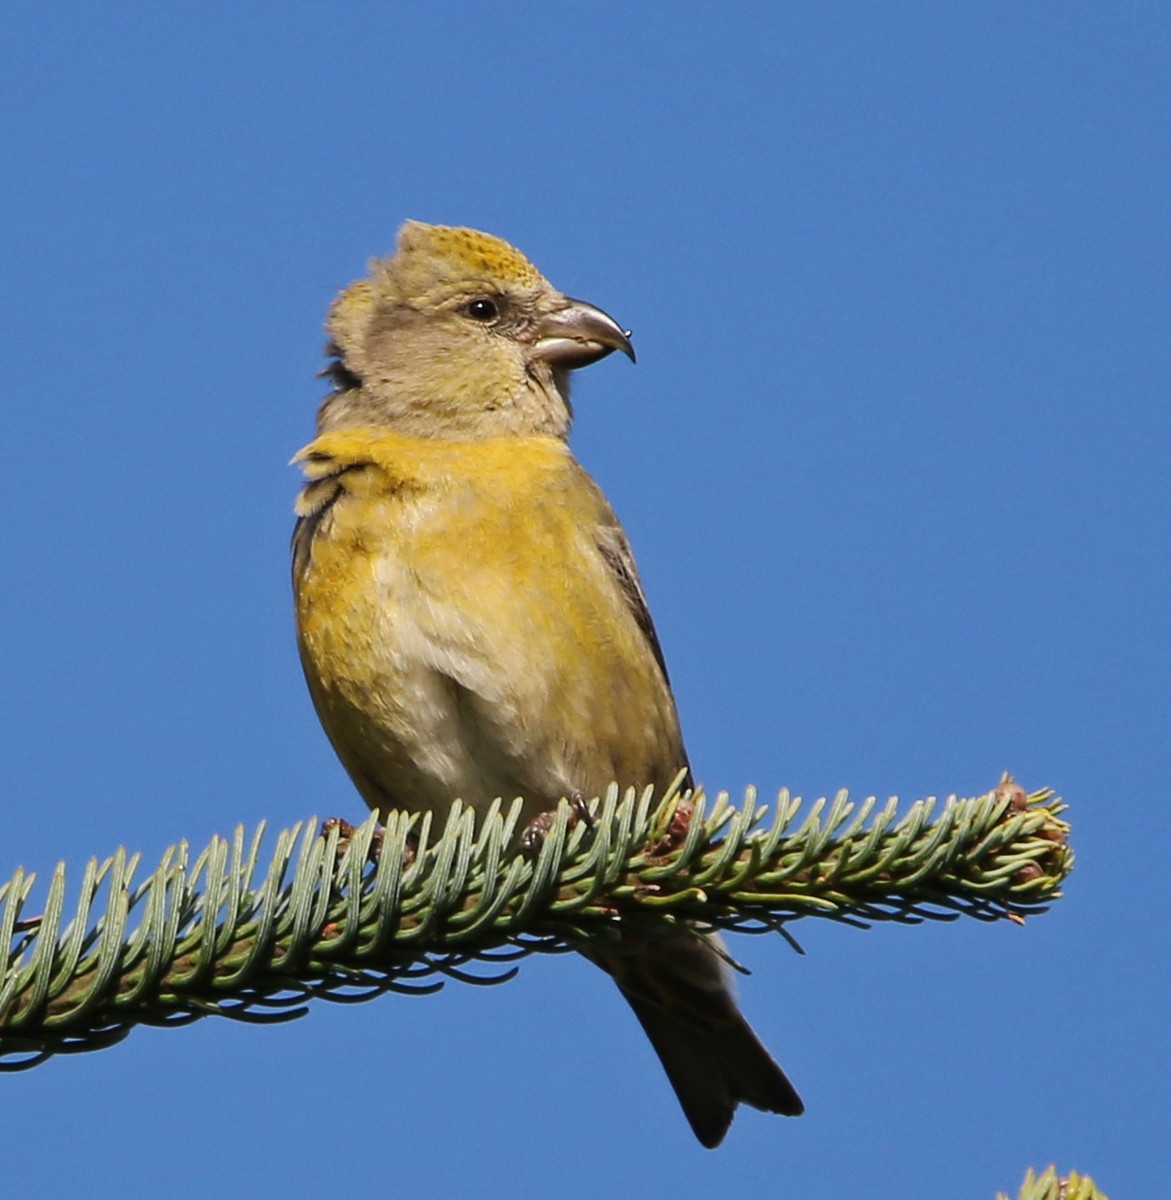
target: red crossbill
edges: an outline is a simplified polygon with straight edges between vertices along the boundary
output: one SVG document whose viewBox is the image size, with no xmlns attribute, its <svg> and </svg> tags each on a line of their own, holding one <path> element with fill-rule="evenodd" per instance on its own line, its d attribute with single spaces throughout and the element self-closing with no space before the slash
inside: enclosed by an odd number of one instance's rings
<svg viewBox="0 0 1171 1200">
<path fill-rule="evenodd" d="M 309 480 L 298 499 L 293 571 L 299 648 L 311 694 L 325 731 L 363 798 L 373 809 L 446 810 L 456 796 L 481 810 L 496 798 L 523 797 L 525 821 L 553 809 L 561 798 L 594 797 L 614 782 L 664 789 L 688 763 L 666 669 L 626 536 L 604 495 L 568 450 L 570 372 L 619 349 L 634 358 L 629 335 L 602 310 L 559 293 L 513 246 L 477 231 L 408 222 L 399 233 L 396 252 L 339 295 L 328 316 L 331 392 L 319 411 L 317 438 L 297 456 Z M 680 927 L 672 937 L 650 939 L 638 954 L 581 951 L 613 976 L 654 1046 L 693 1130 L 706 1147 L 721 1142 L 739 1101 L 767 1111 L 797 1116 L 804 1107 L 790 1083 L 740 1013 L 713 936 Z"/>
</svg>

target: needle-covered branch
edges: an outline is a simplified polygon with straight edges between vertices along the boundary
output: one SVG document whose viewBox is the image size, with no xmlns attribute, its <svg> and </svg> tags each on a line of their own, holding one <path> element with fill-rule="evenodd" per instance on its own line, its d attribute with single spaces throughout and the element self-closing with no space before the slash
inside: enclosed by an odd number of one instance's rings
<svg viewBox="0 0 1171 1200">
<path fill-rule="evenodd" d="M 1059 1176 L 1055 1166 L 1051 1166 L 1039 1176 L 1030 1168 L 1018 1194 L 1017 1200 L 1107 1200 L 1105 1194 L 1100 1191 L 1089 1176 L 1080 1175 L 1074 1170 L 1067 1176 Z M 1009 1200 L 1008 1196 L 999 1192 L 996 1200 Z"/>
<path fill-rule="evenodd" d="M 852 803 L 843 792 L 807 807 L 783 790 L 770 811 L 750 788 L 741 804 L 672 791 L 663 801 L 612 787 L 584 822 L 563 802 L 537 854 L 517 853 L 519 803 L 504 815 L 496 805 L 481 819 L 457 801 L 445 821 L 394 812 L 384 827 L 309 820 L 279 834 L 265 866 L 261 866 L 262 827 L 249 838 L 242 828 L 193 855 L 185 841 L 168 850 L 152 875 L 136 880 L 140 857 L 121 851 L 105 861 L 86 864 L 67 917 L 67 871 L 59 864 L 37 916 L 25 916 L 35 880 L 20 870 L 0 890 L 0 945 L 8 950 L 0 977 L 0 1070 L 32 1066 L 54 1053 L 94 1049 L 122 1039 L 135 1024 L 181 1024 L 212 1013 L 259 1022 L 299 1017 L 312 997 L 352 1002 L 388 991 L 426 993 L 451 978 L 480 983 L 501 982 L 516 973 L 515 960 L 534 952 L 561 952 L 586 939 L 618 940 L 634 926 L 644 938 L 680 918 L 733 932 L 781 932 L 798 917 L 818 916 L 861 926 L 884 919 L 909 923 L 966 916 L 1019 921 L 1054 901 L 1073 861 L 1060 803 L 1048 790 L 1028 796 L 1006 776 L 997 789 L 976 799 L 915 802 L 900 816 L 896 801 Z"/>
</svg>

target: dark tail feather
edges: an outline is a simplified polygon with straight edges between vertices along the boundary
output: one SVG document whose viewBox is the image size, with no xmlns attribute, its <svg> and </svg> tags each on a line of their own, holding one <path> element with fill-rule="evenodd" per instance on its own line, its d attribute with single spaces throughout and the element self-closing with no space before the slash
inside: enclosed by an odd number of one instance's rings
<svg viewBox="0 0 1171 1200">
<path fill-rule="evenodd" d="M 723 1140 L 739 1102 L 764 1111 L 797 1117 L 805 1107 L 787 1077 L 738 1010 L 724 963 L 706 940 L 689 932 L 682 937 L 648 942 L 640 953 L 599 954 L 587 952 L 587 956 L 612 975 L 638 1019 L 657 1054 L 697 1139 L 706 1147 L 713 1148 Z"/>
<path fill-rule="evenodd" d="M 740 1014 L 734 1022 L 703 1034 L 676 1019 L 663 1009 L 626 995 L 659 1058 L 683 1110 L 698 1140 L 707 1148 L 714 1148 L 723 1140 L 740 1101 L 763 1111 L 792 1116 L 800 1115 L 805 1109 L 792 1084 Z"/>
</svg>

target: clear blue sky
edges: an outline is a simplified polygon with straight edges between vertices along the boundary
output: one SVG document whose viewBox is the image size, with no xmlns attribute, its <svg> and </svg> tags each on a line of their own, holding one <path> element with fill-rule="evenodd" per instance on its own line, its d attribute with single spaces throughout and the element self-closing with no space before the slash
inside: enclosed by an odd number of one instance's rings
<svg viewBox="0 0 1171 1200">
<path fill-rule="evenodd" d="M 481 227 L 515 241 L 564 290 L 600 304 L 634 329 L 639 364 L 611 358 L 578 378 L 576 448 L 627 524 L 662 638 L 698 775 L 712 787 L 919 794 L 984 791 L 1007 766 L 1029 787 L 1052 785 L 1068 798 L 1079 862 L 1064 901 L 1025 928 L 974 923 L 862 933 L 805 921 L 800 959 L 779 938 L 740 940 L 744 1006 L 809 1105 L 800 1122 L 743 1112 L 718 1153 L 698 1149 L 635 1022 L 599 972 L 567 957 L 530 961 L 512 985 L 330 1008 L 276 1030 L 209 1020 L 182 1030 L 139 1030 L 120 1046 L 2 1078 L 4 1185 L 13 1196 L 520 1195 L 989 1197 L 1049 1161 L 1091 1172 L 1117 1198 L 1159 1196 L 1171 1105 L 1167 904 L 1171 397 L 1171 15 L 1163 4 L 619 5 L 366 4 L 22 5 L 7 13 L 0 51 L 0 337 L 5 385 L 0 677 L 5 835 L 0 875 L 131 847 L 154 859 L 166 845 L 257 822 L 364 812 L 314 720 L 294 651 L 286 564 L 296 473 L 285 465 L 313 428 L 326 305 L 408 217 Z"/>
</svg>

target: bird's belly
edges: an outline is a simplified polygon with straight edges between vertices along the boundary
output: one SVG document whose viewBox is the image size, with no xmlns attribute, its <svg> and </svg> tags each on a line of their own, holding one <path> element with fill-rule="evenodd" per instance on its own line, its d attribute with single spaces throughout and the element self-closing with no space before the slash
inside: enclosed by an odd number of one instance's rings
<svg viewBox="0 0 1171 1200">
<path fill-rule="evenodd" d="M 597 795 L 611 783 L 664 786 L 685 763 L 674 706 L 664 680 L 632 619 L 601 586 L 593 564 L 555 544 L 523 545 L 491 528 L 436 532 L 423 526 L 412 540 L 366 547 L 357 571 L 351 550 L 344 573 L 330 569 L 330 551 L 315 543 L 313 565 L 299 586 L 298 612 L 302 654 L 317 710 L 337 752 L 368 804 L 378 809 L 445 810 L 456 796 L 481 810 L 494 799 L 525 798 L 524 821 L 555 805 L 560 796 Z"/>
</svg>

